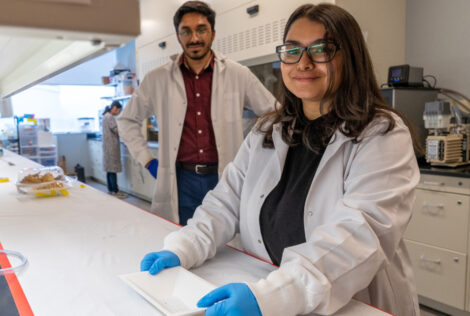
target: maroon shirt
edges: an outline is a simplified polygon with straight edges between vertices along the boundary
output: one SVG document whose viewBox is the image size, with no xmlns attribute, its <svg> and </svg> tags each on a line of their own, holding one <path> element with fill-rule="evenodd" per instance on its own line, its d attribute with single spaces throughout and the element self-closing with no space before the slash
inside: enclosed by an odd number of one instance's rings
<svg viewBox="0 0 470 316">
<path fill-rule="evenodd" d="M 201 164 L 218 163 L 218 157 L 214 133 L 211 118 L 211 94 L 212 80 L 214 65 L 214 56 L 213 54 L 209 66 L 197 74 L 191 69 L 186 66 L 184 62 L 184 55 L 182 55 L 179 62 L 183 76 L 187 98 L 187 107 L 179 149 L 177 157 L 177 161 L 186 163 Z"/>
</svg>

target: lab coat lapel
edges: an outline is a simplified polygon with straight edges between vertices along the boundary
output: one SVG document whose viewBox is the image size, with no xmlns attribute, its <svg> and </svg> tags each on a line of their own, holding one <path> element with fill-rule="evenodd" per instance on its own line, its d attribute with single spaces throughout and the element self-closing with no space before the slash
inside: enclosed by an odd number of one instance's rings
<svg viewBox="0 0 470 316">
<path fill-rule="evenodd" d="M 289 148 L 282 139 L 281 132 L 281 124 L 279 123 L 274 125 L 273 140 L 274 146 L 276 153 L 277 159 L 277 163 L 275 171 L 275 178 L 279 180 L 282 174 L 287 154 Z M 326 165 L 331 159 L 338 151 L 344 143 L 351 139 L 347 137 L 338 130 L 337 130 L 331 140 L 329 144 L 326 148 L 322 158 L 315 174 L 315 176 L 312 182 L 312 187 L 315 181 L 315 180 L 325 167 Z"/>
<path fill-rule="evenodd" d="M 350 140 L 350 138 L 345 136 L 338 129 L 331 139 L 330 142 L 326 148 L 324 153 L 321 159 L 318 167 L 316 171 L 313 179 L 311 183 L 307 197 L 307 202 L 305 205 L 305 210 L 306 212 L 308 207 L 311 207 L 310 203 L 312 195 L 318 181 L 328 181 L 328 185 L 331 190 L 335 187 L 336 178 L 330 179 L 326 179 L 322 175 L 323 171 L 327 169 L 328 164 L 333 160 L 332 158 L 336 156 L 338 152 L 346 142 Z M 305 226 L 307 236 L 311 228 L 308 223 Z M 320 201 L 316 201 L 317 204 Z M 333 194 L 333 192 L 330 193 Z"/>
<path fill-rule="evenodd" d="M 221 111 L 220 107 L 224 105 L 223 102 L 223 90 L 225 78 L 223 74 L 225 70 L 225 66 L 224 57 L 218 53 L 213 51 L 214 57 L 215 55 L 214 62 L 214 68 L 212 81 L 211 94 L 211 115 L 212 123 L 217 125 L 218 121 L 219 112 Z"/>
<path fill-rule="evenodd" d="M 276 173 L 277 183 L 281 177 L 287 154 L 289 147 L 282 139 L 282 133 L 281 129 L 282 127 L 281 123 L 278 123 L 273 126 L 273 138 L 274 148 L 276 152 L 277 159 L 276 170 L 275 168 Z"/>
<path fill-rule="evenodd" d="M 178 102 L 175 104 L 180 105 L 184 105 L 184 110 L 183 115 L 186 111 L 186 109 L 187 103 L 186 105 L 187 97 L 182 72 L 180 68 L 179 61 L 182 55 L 183 54 L 179 54 L 176 58 L 172 64 L 172 72 L 174 79 L 173 81 L 176 83 L 176 89 L 182 97 L 183 98 L 183 102 Z"/>
<path fill-rule="evenodd" d="M 174 85 L 169 87 L 168 94 L 171 102 L 163 105 L 169 108 L 170 120 L 177 123 L 171 125 L 170 130 L 175 136 L 171 137 L 172 141 L 170 148 L 179 148 L 183 127 L 183 123 L 186 115 L 187 105 L 187 96 L 182 72 L 179 63 L 179 61 L 182 55 L 180 54 L 171 64 L 171 73 L 173 77 Z M 176 161 L 177 151 L 170 150 L 170 157 L 171 161 Z M 174 163 L 171 163 L 171 169 L 174 170 Z M 176 122 L 182 123 L 180 125 Z"/>
<path fill-rule="evenodd" d="M 285 162 L 289 146 L 282 140 L 280 124 L 276 124 L 273 128 L 273 134 L 272 132 L 274 147 L 274 155 L 272 154 L 265 156 L 260 155 L 262 160 L 259 165 L 259 169 L 262 170 L 258 177 L 256 179 L 256 184 L 250 192 L 250 198 L 248 204 L 250 211 L 244 213 L 247 217 L 246 223 L 250 223 L 249 229 L 250 233 L 245 235 L 246 241 L 242 235 L 242 242 L 247 246 L 248 252 L 257 253 L 262 258 L 269 261 L 270 259 L 264 244 L 257 242 L 253 243 L 253 239 L 246 236 L 254 236 L 255 240 L 261 240 L 260 236 L 262 236 L 261 229 L 259 223 L 260 213 L 265 200 L 270 193 L 276 186 L 279 182 Z"/>
<path fill-rule="evenodd" d="M 330 142 L 326 148 L 322 158 L 316 172 L 314 180 L 315 180 L 316 176 L 321 173 L 322 170 L 328 162 L 337 152 L 345 142 L 346 142 L 351 139 L 347 137 L 338 130 L 337 130 L 331 139 Z"/>
</svg>

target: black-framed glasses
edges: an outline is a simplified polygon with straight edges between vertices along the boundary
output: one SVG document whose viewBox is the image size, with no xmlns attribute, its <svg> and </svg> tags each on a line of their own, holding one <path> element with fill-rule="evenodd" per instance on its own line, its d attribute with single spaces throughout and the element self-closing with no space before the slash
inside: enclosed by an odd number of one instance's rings
<svg viewBox="0 0 470 316">
<path fill-rule="evenodd" d="M 210 30 L 206 28 L 200 28 L 195 30 L 195 33 L 198 38 L 202 37 L 206 35 L 210 32 Z M 182 30 L 182 31 L 178 33 L 181 38 L 187 39 L 192 37 L 193 36 L 193 32 L 189 30 Z"/>
<path fill-rule="evenodd" d="M 298 46 L 294 44 L 286 44 L 280 45 L 276 47 L 276 52 L 281 62 L 287 64 L 295 64 L 299 62 L 301 58 L 304 51 L 306 51 L 311 60 L 316 63 L 327 63 L 331 61 L 340 47 L 336 42 L 332 41 L 325 41 L 316 43 L 309 46 L 305 47 Z"/>
</svg>

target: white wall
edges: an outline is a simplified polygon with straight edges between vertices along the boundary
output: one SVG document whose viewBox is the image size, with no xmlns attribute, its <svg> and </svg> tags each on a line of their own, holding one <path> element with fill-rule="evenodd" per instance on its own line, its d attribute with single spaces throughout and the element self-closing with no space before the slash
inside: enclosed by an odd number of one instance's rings
<svg viewBox="0 0 470 316">
<path fill-rule="evenodd" d="M 388 74 L 388 68 L 393 65 L 397 65 L 404 64 L 405 58 L 405 32 L 406 10 L 406 0 L 337 0 L 336 3 L 351 13 L 358 22 L 362 30 L 365 34 L 368 47 L 372 60 L 377 80 L 379 84 L 386 83 Z"/>
<path fill-rule="evenodd" d="M 438 86 L 453 89 L 470 97 L 470 0 L 407 0 L 406 33 L 406 63 L 424 68 L 424 74 L 432 74 L 438 78 Z"/>
<path fill-rule="evenodd" d="M 95 125 L 94 130 L 99 131 L 98 114 L 110 101 L 104 100 L 100 97 L 107 95 L 111 97 L 114 93 L 114 87 L 92 86 L 58 86 L 38 85 L 17 94 L 12 97 L 12 102 L 14 115 L 21 116 L 25 114 L 34 114 L 36 118 L 51 118 L 51 130 L 54 132 L 69 132 L 80 131 L 80 126 L 77 119 L 81 117 L 93 117 Z"/>
</svg>

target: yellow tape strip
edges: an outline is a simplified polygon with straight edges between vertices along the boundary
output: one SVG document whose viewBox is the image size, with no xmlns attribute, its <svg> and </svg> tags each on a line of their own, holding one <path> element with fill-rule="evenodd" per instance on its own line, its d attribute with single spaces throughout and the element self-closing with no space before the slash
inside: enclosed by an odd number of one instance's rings
<svg viewBox="0 0 470 316">
<path fill-rule="evenodd" d="M 39 197 L 51 197 L 57 195 L 57 190 L 50 190 L 50 193 L 36 192 L 35 195 Z M 65 196 L 68 196 L 69 194 L 69 192 L 65 189 L 60 190 L 58 191 Z"/>
<path fill-rule="evenodd" d="M 0 178 L 0 183 L 5 183 L 9 182 L 9 178 Z"/>
<path fill-rule="evenodd" d="M 52 189 L 50 194 L 46 193 L 40 192 L 35 193 L 36 196 L 41 197 L 51 197 L 55 195 L 56 195 L 55 190 L 53 194 L 52 191 Z"/>
</svg>

